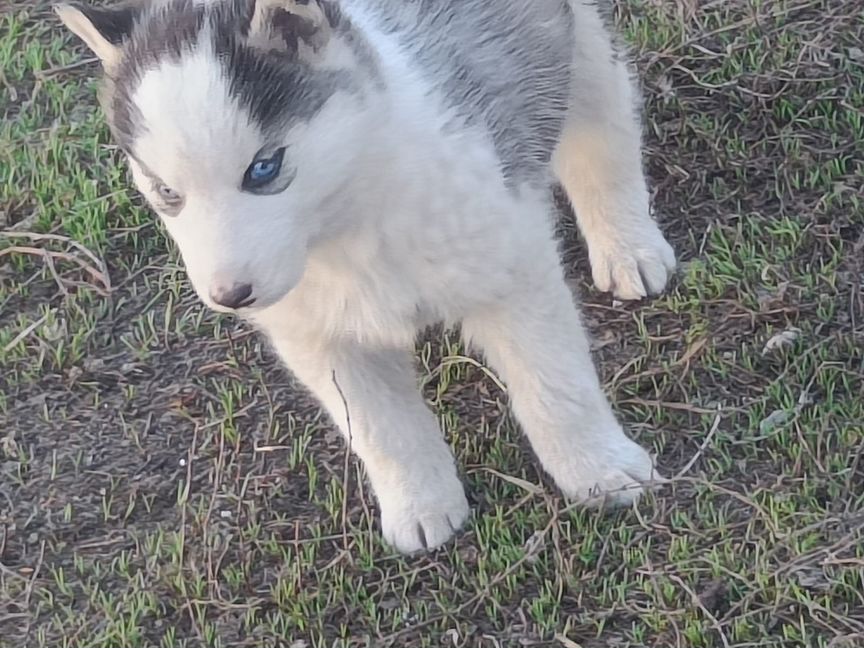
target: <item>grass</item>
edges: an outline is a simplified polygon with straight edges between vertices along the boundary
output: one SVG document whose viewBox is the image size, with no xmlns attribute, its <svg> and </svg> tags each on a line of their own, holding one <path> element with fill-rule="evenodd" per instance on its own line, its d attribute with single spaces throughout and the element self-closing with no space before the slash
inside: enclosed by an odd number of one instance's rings
<svg viewBox="0 0 864 648">
<path fill-rule="evenodd" d="M 449 331 L 431 331 L 417 347 L 423 387 L 461 464 L 475 516 L 457 541 L 431 555 L 405 559 L 380 542 L 373 499 L 356 464 L 311 399 L 289 379 L 264 344 L 240 322 L 206 313 L 191 295 L 176 257 L 130 185 L 93 101 L 96 69 L 80 46 L 60 30 L 44 2 L 15 2 L 0 18 L 0 475 L 0 647 L 121 647 L 544 646 L 831 646 L 864 646 L 864 206 L 864 3 L 859 0 L 733 0 L 703 3 L 618 0 L 615 21 L 638 57 L 646 94 L 647 156 L 658 215 L 683 260 L 680 274 L 668 294 L 649 303 L 622 306 L 593 291 L 572 219 L 564 219 L 565 256 L 593 335 L 601 374 L 621 419 L 675 480 L 633 509 L 600 514 L 567 507 L 541 475 L 507 413 L 504 395 Z"/>
</svg>

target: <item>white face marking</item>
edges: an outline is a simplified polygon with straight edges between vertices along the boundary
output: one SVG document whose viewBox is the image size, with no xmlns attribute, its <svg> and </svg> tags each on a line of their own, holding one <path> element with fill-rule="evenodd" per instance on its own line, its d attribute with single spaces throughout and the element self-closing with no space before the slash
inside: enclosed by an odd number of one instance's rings
<svg viewBox="0 0 864 648">
<path fill-rule="evenodd" d="M 135 140 L 134 153 L 149 168 L 159 172 L 161 181 L 182 193 L 193 190 L 196 182 L 207 182 L 207 177 L 244 170 L 246 158 L 251 160 L 262 144 L 261 136 L 249 122 L 248 116 L 231 96 L 220 66 L 215 63 L 212 51 L 200 49 L 178 61 L 166 61 L 157 68 L 146 71 L 132 98 L 147 129 Z"/>
<path fill-rule="evenodd" d="M 309 246 L 340 235 L 353 206 L 336 199 L 350 182 L 362 183 L 364 174 L 374 173 L 374 163 L 361 161 L 376 151 L 376 130 L 386 123 L 386 107 L 367 94 L 359 98 L 351 83 L 330 92 L 326 83 L 312 90 L 300 84 L 296 97 L 281 95 L 287 124 L 282 131 L 265 133 L 244 103 L 232 93 L 232 77 L 226 60 L 216 55 L 206 27 L 191 51 L 184 51 L 179 59 L 166 59 L 145 72 L 130 98 L 135 107 L 131 112 L 141 123 L 130 144 L 131 164 L 136 183 L 160 213 L 183 258 L 190 278 L 202 301 L 219 310 L 211 295 L 236 284 L 251 284 L 254 309 L 268 307 L 283 298 L 303 278 Z M 247 170 L 256 160 L 266 159 L 284 147 L 279 174 L 265 189 L 242 184 Z M 173 210 L 159 209 L 159 196 L 178 194 Z M 333 63 L 325 56 L 309 72 L 314 76 Z"/>
<path fill-rule="evenodd" d="M 182 197 L 182 208 L 176 215 L 161 209 L 165 225 L 181 251 L 190 278 L 200 297 L 213 308 L 219 308 L 210 295 L 234 284 L 251 283 L 256 307 L 269 305 L 289 291 L 302 275 L 308 233 L 294 226 L 304 221 L 295 214 L 300 205 L 291 199 L 290 185 L 284 192 L 269 196 L 256 195 L 241 190 L 244 174 L 259 152 L 288 145 L 287 141 L 268 141 L 232 95 L 222 67 L 209 48 L 204 47 L 184 56 L 180 61 L 168 61 L 145 73 L 132 98 L 144 127 L 133 143 L 131 163 L 137 186 L 159 209 L 159 194 L 154 181 L 162 183 Z M 281 272 L 277 275 L 261 260 L 275 256 L 282 260 Z M 285 155 L 283 174 L 292 174 L 290 152 Z"/>
</svg>

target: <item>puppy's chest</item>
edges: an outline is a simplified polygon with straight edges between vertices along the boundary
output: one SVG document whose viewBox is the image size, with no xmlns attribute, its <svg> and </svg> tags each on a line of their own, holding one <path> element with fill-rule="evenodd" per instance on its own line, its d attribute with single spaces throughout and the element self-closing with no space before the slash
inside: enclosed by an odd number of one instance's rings
<svg viewBox="0 0 864 648">
<path fill-rule="evenodd" d="M 348 267 L 328 267 L 313 263 L 308 268 L 301 283 L 283 300 L 258 317 L 258 324 L 270 334 L 295 334 L 310 337 L 357 341 L 365 344 L 402 345 L 411 343 L 417 328 L 436 318 L 434 308 L 423 300 L 422 290 L 411 277 L 399 272 L 397 266 L 385 259 L 375 259 L 365 264 Z"/>
<path fill-rule="evenodd" d="M 499 268 L 506 268 L 513 254 L 512 243 L 515 233 L 510 226 L 514 215 L 522 211 L 520 202 L 506 186 L 492 149 L 483 138 L 467 132 L 457 139 L 464 146 L 458 147 L 443 134 L 433 140 L 420 157 L 406 153 L 406 164 L 389 167 L 385 183 L 354 189 L 361 198 L 346 201 L 354 224 L 349 235 L 344 234 L 310 251 L 303 279 L 287 297 L 266 313 L 266 320 L 310 335 L 388 345 L 412 343 L 417 330 L 438 321 L 456 322 L 467 305 L 482 301 L 489 292 L 497 290 Z"/>
</svg>

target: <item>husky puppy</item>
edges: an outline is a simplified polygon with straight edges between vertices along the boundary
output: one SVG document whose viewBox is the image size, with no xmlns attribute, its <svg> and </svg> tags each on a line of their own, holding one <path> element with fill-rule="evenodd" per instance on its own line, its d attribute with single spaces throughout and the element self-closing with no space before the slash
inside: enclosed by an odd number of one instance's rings
<svg viewBox="0 0 864 648">
<path fill-rule="evenodd" d="M 631 503 L 654 476 L 651 456 L 625 435 L 600 387 L 585 333 L 559 259 L 551 187 L 557 178 L 571 200 L 588 247 L 595 284 L 624 300 L 662 291 L 676 263 L 673 251 L 652 219 L 642 165 L 636 90 L 592 0 L 155 0 L 119 6 L 59 5 L 60 19 L 101 58 L 105 74 L 102 102 L 115 139 L 127 155 L 135 181 L 180 249 L 192 285 L 207 306 L 244 317 L 266 334 L 287 366 L 316 395 L 362 460 L 380 504 L 384 539 L 403 553 L 437 547 L 449 539 L 470 514 L 451 451 L 417 389 L 412 352 L 417 330 L 436 321 L 457 324 L 507 385 L 512 408 L 543 467 L 565 495 L 577 501 Z"/>
</svg>

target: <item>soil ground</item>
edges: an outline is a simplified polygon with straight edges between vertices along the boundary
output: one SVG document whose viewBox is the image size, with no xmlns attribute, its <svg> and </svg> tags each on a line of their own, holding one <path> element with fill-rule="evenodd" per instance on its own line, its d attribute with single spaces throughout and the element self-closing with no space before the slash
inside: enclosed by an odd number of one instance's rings
<svg viewBox="0 0 864 648">
<path fill-rule="evenodd" d="M 122 157 L 112 145 L 93 97 L 98 69 L 78 42 L 61 30 L 45 2 L 0 1 L 0 605 L 0 646 L 6 648 L 442 646 L 668 647 L 864 646 L 864 146 L 864 1 L 848 0 L 617 0 L 614 16 L 638 63 L 646 95 L 646 157 L 658 217 L 681 257 L 681 269 L 667 295 L 624 306 L 593 290 L 586 258 L 571 217 L 561 215 L 564 256 L 595 342 L 596 359 L 617 413 L 673 481 L 631 509 L 600 513 L 568 508 L 544 478 L 506 411 L 506 395 L 449 331 L 431 330 L 417 346 L 422 384 L 462 468 L 475 515 L 456 541 L 429 555 L 403 559 L 380 541 L 375 505 L 359 467 L 314 403 L 278 364 L 261 339 L 235 318 L 213 316 L 197 303 L 160 228 L 129 186 Z"/>
</svg>

